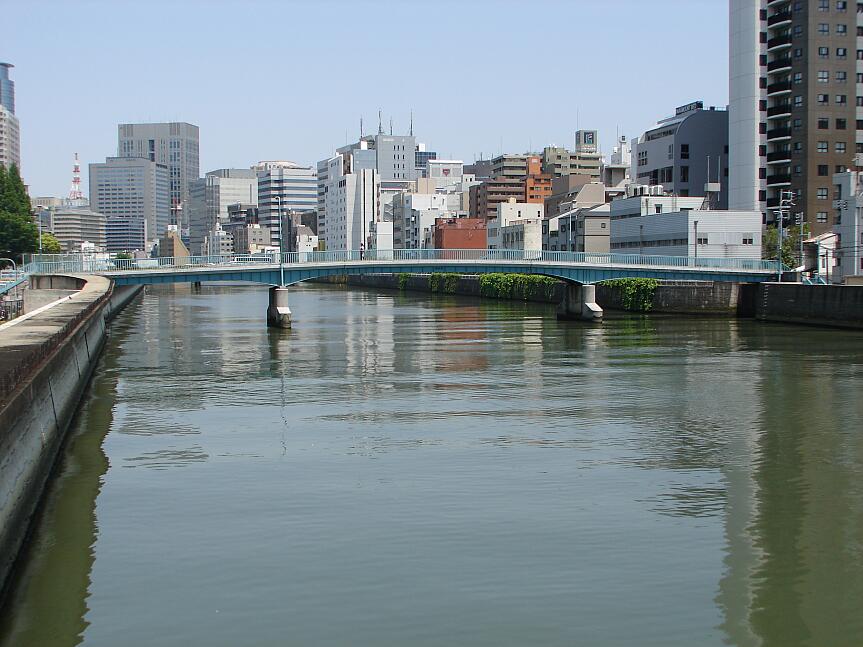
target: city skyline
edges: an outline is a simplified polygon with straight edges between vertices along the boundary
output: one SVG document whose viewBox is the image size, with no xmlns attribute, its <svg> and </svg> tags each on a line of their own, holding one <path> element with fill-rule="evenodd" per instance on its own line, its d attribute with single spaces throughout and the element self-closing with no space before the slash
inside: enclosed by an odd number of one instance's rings
<svg viewBox="0 0 863 647">
<path fill-rule="evenodd" d="M 431 12 L 383 3 L 253 4 L 220 3 L 172 5 L 172 21 L 160 27 L 160 42 L 182 42 L 181 48 L 152 47 L 152 41 L 130 42 L 115 27 L 142 19 L 154 6 L 119 6 L 96 2 L 71 7 L 52 2 L 4 7 L 11 23 L 19 25 L 4 42 L 0 58 L 14 64 L 18 114 L 21 121 L 22 172 L 34 195 L 65 195 L 70 184 L 72 153 L 78 152 L 84 165 L 116 154 L 116 127 L 121 123 L 188 121 L 201 128 L 201 173 L 217 168 L 247 167 L 262 159 L 291 159 L 309 167 L 358 135 L 361 116 L 367 133 L 376 132 L 381 109 L 384 129 L 405 134 L 413 112 L 414 134 L 442 157 L 465 160 L 556 145 L 570 147 L 577 128 L 598 129 L 602 151 L 610 154 L 617 132 L 633 138 L 667 114 L 670 107 L 696 100 L 723 107 L 727 102 L 727 4 L 670 0 L 662 3 L 619 2 L 613 15 L 603 2 L 533 3 L 529 8 L 540 20 L 525 21 L 526 12 L 517 3 L 478 3 L 464 7 L 446 1 Z M 548 36 L 550 25 L 571 24 L 571 40 L 563 41 Z M 282 41 L 274 25 L 287 23 L 298 28 Z M 37 28 L 53 34 L 36 48 L 31 37 Z M 668 61 L 657 69 L 639 69 L 648 52 L 650 60 Z M 523 33 L 518 42 L 502 42 L 498 35 Z M 255 35 L 246 51 L 236 34 Z M 283 72 L 285 83 L 271 84 L 274 69 Z M 372 73 L 363 78 L 361 57 L 367 57 Z M 379 26 L 360 33 L 356 25 Z M 75 73 L 56 61 L 70 61 Z M 669 87 L 668 77 L 684 79 Z"/>
</svg>

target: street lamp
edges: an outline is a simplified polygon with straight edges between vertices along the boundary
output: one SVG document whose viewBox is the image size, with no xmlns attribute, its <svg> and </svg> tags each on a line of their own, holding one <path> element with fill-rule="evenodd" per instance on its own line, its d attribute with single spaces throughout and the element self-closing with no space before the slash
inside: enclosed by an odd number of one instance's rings
<svg viewBox="0 0 863 647">
<path fill-rule="evenodd" d="M 698 220 L 694 220 L 694 236 L 695 240 L 694 247 L 694 256 L 696 260 L 698 257 L 698 245 L 699 241 L 698 236 Z"/>
<path fill-rule="evenodd" d="M 285 287 L 284 270 L 282 255 L 283 249 L 283 225 L 282 220 L 281 197 L 282 196 L 276 195 L 275 199 L 277 202 L 277 210 L 279 226 L 279 255 L 280 277 L 281 287 Z"/>
</svg>

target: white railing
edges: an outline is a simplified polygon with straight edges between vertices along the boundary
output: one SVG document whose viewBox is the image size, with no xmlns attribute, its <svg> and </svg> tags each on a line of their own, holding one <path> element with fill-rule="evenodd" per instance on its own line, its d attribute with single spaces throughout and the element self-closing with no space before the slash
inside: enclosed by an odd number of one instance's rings
<svg viewBox="0 0 863 647">
<path fill-rule="evenodd" d="M 24 268 L 25 273 L 97 273 L 138 272 L 150 270 L 200 270 L 220 268 L 240 268 L 244 266 L 279 265 L 293 266 L 305 264 L 375 262 L 390 264 L 397 262 L 444 262 L 490 264 L 510 262 L 613 267 L 681 268 L 711 271 L 734 271 L 768 273 L 776 273 L 779 265 L 773 260 L 738 258 L 713 258 L 678 256 L 527 250 L 474 249 L 470 250 L 399 249 L 393 250 L 295 252 L 279 254 L 242 254 L 134 259 L 119 258 L 99 259 L 82 255 L 35 255 Z"/>
</svg>

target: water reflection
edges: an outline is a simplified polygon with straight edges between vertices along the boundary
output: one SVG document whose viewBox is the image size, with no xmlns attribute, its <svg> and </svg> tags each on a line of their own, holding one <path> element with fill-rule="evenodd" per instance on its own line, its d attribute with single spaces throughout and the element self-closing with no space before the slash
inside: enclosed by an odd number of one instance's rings
<svg viewBox="0 0 863 647">
<path fill-rule="evenodd" d="M 94 460 L 80 489 L 71 470 L 58 483 L 44 537 L 71 532 L 69 541 L 37 543 L 1 644 L 68 645 L 135 643 L 150 617 L 170 618 L 160 638 L 197 644 L 283 644 L 283 626 L 291 626 L 296 644 L 630 644 L 841 645 L 863 643 L 863 449 L 859 422 L 863 416 L 863 336 L 725 320 L 611 317 L 600 327 L 558 322 L 545 306 L 321 287 L 297 288 L 291 298 L 296 324 L 290 332 L 263 328 L 266 292 L 258 288 L 205 286 L 198 296 L 182 288 L 158 288 L 116 328 L 82 420 L 87 430 L 70 449 L 70 460 Z M 60 560 L 78 565 L 67 590 L 52 570 Z M 83 508 L 91 522 L 81 537 L 74 536 Z M 94 548 L 97 518 L 103 536 Z"/>
</svg>

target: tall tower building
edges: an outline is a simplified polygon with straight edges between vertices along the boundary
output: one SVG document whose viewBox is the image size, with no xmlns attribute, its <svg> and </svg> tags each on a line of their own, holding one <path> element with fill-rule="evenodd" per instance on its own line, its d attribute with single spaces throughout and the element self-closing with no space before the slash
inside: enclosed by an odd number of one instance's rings
<svg viewBox="0 0 863 647">
<path fill-rule="evenodd" d="M 14 82 L 9 78 L 9 70 L 14 66 L 9 63 L 0 62 L 0 163 L 7 168 L 13 164 L 20 168 L 20 129 L 18 120 L 15 114 Z"/>
<path fill-rule="evenodd" d="M 791 209 L 792 220 L 803 216 L 814 235 L 830 231 L 834 222 L 832 203 L 834 197 L 833 174 L 852 166 L 855 153 L 863 150 L 863 131 L 858 129 L 858 110 L 863 110 L 863 77 L 857 74 L 858 51 L 857 40 L 858 25 L 863 25 L 857 3 L 846 0 L 730 0 L 729 154 L 730 209 L 760 209 L 772 222 L 783 191 L 793 191 L 795 204 Z"/>
<path fill-rule="evenodd" d="M 118 125 L 118 157 L 127 158 L 144 158 L 167 167 L 169 172 L 171 212 L 171 224 L 175 224 L 187 233 L 189 226 L 189 217 L 184 211 L 188 206 L 190 183 L 198 178 L 200 173 L 199 150 L 199 128 L 193 124 L 182 122 L 164 123 L 124 124 Z"/>
</svg>

